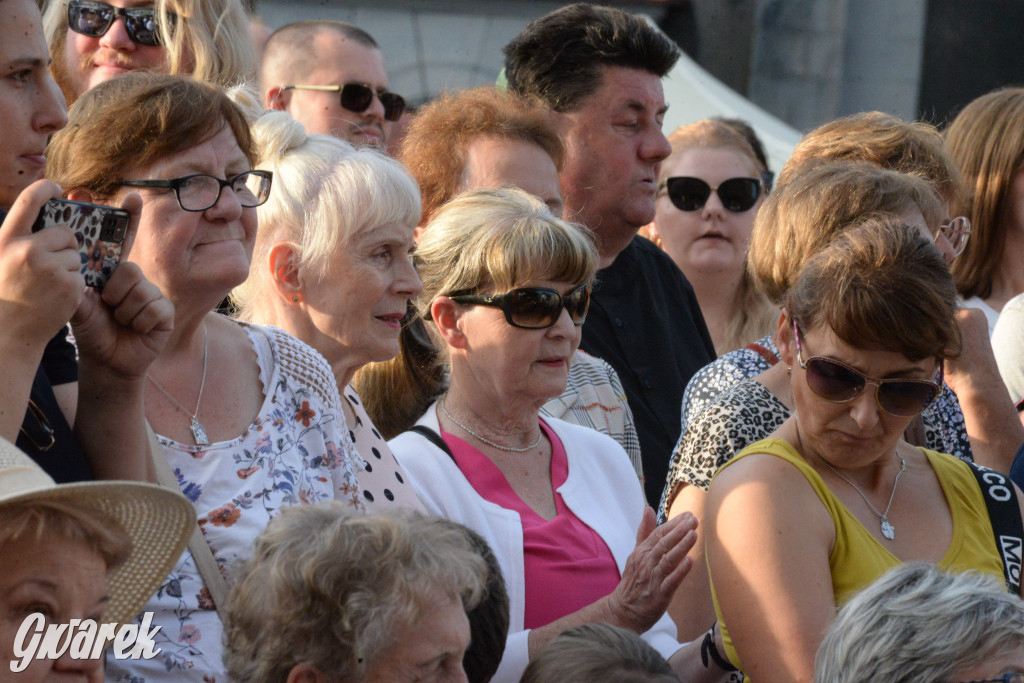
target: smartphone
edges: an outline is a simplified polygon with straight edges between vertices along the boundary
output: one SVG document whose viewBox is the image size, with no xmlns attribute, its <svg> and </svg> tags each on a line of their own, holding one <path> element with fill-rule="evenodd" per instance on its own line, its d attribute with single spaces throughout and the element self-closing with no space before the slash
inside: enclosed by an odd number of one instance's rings
<svg viewBox="0 0 1024 683">
<path fill-rule="evenodd" d="M 71 228 L 77 239 L 81 260 L 81 269 L 86 285 L 101 290 L 118 265 L 130 218 L 128 212 L 119 208 L 65 199 L 51 199 L 42 208 L 33 226 L 33 233 L 54 225 L 65 225 Z"/>
</svg>

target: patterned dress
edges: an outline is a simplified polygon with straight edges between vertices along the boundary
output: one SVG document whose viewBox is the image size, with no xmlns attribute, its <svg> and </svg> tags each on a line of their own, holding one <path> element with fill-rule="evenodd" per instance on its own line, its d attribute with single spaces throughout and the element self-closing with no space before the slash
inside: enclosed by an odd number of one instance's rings
<svg viewBox="0 0 1024 683">
<path fill-rule="evenodd" d="M 265 400 L 255 421 L 236 439 L 200 447 L 157 436 L 183 494 L 196 506 L 199 524 L 226 578 L 235 564 L 251 555 L 254 540 L 283 507 L 332 500 L 346 501 L 356 512 L 364 512 L 357 475 L 363 464 L 352 448 L 334 377 L 325 360 L 304 343 L 275 328 L 238 323 L 247 330 L 259 365 Z M 116 660 L 109 654 L 106 681 L 138 683 L 153 681 L 191 681 L 214 683 L 228 680 L 222 662 L 222 624 L 188 549 L 143 610 L 154 613 L 153 625 L 162 627 L 154 640 L 161 653 L 154 660 Z"/>
</svg>

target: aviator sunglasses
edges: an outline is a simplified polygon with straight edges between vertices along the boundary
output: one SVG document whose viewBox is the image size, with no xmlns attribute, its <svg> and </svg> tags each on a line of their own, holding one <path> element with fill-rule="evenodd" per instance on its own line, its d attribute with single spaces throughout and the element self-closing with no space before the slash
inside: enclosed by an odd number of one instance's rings
<svg viewBox="0 0 1024 683">
<path fill-rule="evenodd" d="M 406 104 L 404 98 L 397 94 L 384 90 L 378 92 L 368 85 L 360 83 L 347 83 L 342 86 L 336 85 L 285 85 L 282 90 L 294 89 L 305 90 L 331 91 L 340 93 L 340 103 L 343 108 L 358 113 L 366 111 L 371 105 L 375 94 L 378 96 L 384 108 L 384 119 L 390 121 L 398 121 L 405 109 Z"/>
<path fill-rule="evenodd" d="M 905 417 L 915 416 L 927 408 L 941 391 L 943 376 L 943 366 L 940 361 L 938 381 L 903 379 L 877 379 L 869 377 L 846 364 L 829 358 L 818 356 L 811 357 L 805 362 L 802 358 L 802 347 L 798 325 L 794 319 L 793 325 L 798 363 L 806 372 L 806 381 L 810 389 L 818 396 L 831 402 L 840 403 L 847 402 L 859 396 L 869 384 L 876 386 L 876 402 L 882 410 L 894 416 Z"/>
<path fill-rule="evenodd" d="M 160 16 L 155 7 L 137 7 L 125 8 L 117 7 L 95 0 L 70 0 L 67 15 L 69 28 L 77 33 L 91 37 L 98 38 L 106 34 L 118 16 L 124 17 L 126 31 L 130 39 L 137 44 L 149 46 L 160 46 Z M 173 13 L 166 13 L 172 22 L 177 18 Z"/>
<path fill-rule="evenodd" d="M 458 304 L 491 306 L 501 309 L 509 325 L 525 329 L 543 329 L 551 327 L 557 322 L 563 308 L 567 310 L 574 325 L 581 326 L 584 322 L 589 308 L 590 298 L 590 287 L 585 283 L 578 286 L 563 296 L 553 289 L 545 288 L 518 288 L 504 294 L 490 295 L 454 295 L 449 297 Z"/>
<path fill-rule="evenodd" d="M 761 193 L 762 183 L 760 179 L 749 177 L 738 177 L 725 180 L 716 187 L 712 187 L 704 180 L 694 177 L 671 177 L 662 182 L 659 189 L 666 189 L 672 204 L 682 211 L 687 212 L 697 211 L 703 208 L 709 198 L 712 191 L 716 192 L 724 208 L 732 213 L 742 213 L 753 207 Z"/>
</svg>

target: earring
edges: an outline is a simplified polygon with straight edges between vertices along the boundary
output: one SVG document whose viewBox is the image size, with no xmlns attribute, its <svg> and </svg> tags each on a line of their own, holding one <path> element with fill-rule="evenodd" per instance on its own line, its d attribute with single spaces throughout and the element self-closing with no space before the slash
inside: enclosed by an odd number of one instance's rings
<svg viewBox="0 0 1024 683">
<path fill-rule="evenodd" d="M 296 295 L 292 297 L 292 299 L 293 303 L 297 303 L 300 301 L 300 297 Z"/>
<path fill-rule="evenodd" d="M 791 375 L 791 366 L 787 366 L 786 372 L 787 376 Z"/>
</svg>

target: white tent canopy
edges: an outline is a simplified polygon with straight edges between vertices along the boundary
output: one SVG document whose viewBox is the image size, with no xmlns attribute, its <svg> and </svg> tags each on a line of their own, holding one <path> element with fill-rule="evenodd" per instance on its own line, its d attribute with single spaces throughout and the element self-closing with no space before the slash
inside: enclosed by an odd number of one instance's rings
<svg viewBox="0 0 1024 683">
<path fill-rule="evenodd" d="M 664 81 L 665 98 L 669 106 L 664 125 L 666 134 L 683 124 L 705 118 L 717 116 L 743 119 L 753 127 L 762 141 L 771 168 L 777 174 L 790 155 L 801 134 L 787 124 L 760 108 L 713 77 L 684 53 L 677 64 Z"/>
</svg>

